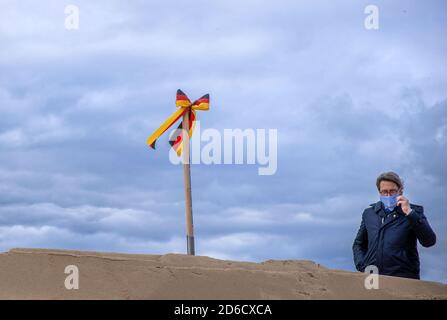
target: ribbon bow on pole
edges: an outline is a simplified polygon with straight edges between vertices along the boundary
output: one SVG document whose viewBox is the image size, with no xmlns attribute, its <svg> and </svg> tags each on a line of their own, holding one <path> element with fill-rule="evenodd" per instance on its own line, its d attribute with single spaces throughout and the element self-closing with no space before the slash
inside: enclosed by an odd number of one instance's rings
<svg viewBox="0 0 447 320">
<path fill-rule="evenodd" d="M 188 113 L 189 122 L 186 123 L 184 118 L 178 127 L 174 135 L 171 137 L 169 142 L 171 146 L 176 152 L 179 157 L 182 153 L 183 141 L 183 121 L 185 124 L 185 131 L 190 131 L 189 132 L 189 137 L 191 137 L 195 127 L 196 115 L 195 110 L 209 111 L 209 94 L 207 94 L 192 103 L 185 93 L 179 89 L 177 90 L 176 101 L 177 110 L 148 138 L 147 143 L 151 148 L 155 149 L 156 140 L 167 130 L 181 117 Z M 186 124 L 188 124 L 189 129 L 186 130 Z"/>
<path fill-rule="evenodd" d="M 184 178 L 185 196 L 186 211 L 187 253 L 190 255 L 195 255 L 193 226 L 192 207 L 191 185 L 190 166 L 190 141 L 195 127 L 196 115 L 196 110 L 201 110 L 205 111 L 209 110 L 209 93 L 192 103 L 185 93 L 177 89 L 176 102 L 177 110 L 171 116 L 147 139 L 147 143 L 151 148 L 155 149 L 156 140 L 167 130 L 181 117 L 183 117 L 181 122 L 174 134 L 170 137 L 169 142 L 171 146 L 176 152 L 178 156 L 183 155 L 183 166 Z M 186 132 L 189 134 L 182 134 Z"/>
</svg>

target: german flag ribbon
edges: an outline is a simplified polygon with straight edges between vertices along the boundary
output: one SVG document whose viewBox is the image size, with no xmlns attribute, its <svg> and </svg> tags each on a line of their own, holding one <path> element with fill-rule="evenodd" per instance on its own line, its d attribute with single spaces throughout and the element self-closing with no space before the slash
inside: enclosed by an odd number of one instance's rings
<svg viewBox="0 0 447 320">
<path fill-rule="evenodd" d="M 155 132 L 147 139 L 147 143 L 151 148 L 155 149 L 155 144 L 158 138 L 176 122 L 179 118 L 183 116 L 185 112 L 189 112 L 189 137 L 191 138 L 195 127 L 196 115 L 195 110 L 209 111 L 209 94 L 207 94 L 192 103 L 185 93 L 179 89 L 176 96 L 176 105 L 177 109 Z M 170 145 L 176 152 L 179 157 L 182 153 L 183 141 L 183 120 L 175 131 L 174 131 L 169 140 Z"/>
</svg>

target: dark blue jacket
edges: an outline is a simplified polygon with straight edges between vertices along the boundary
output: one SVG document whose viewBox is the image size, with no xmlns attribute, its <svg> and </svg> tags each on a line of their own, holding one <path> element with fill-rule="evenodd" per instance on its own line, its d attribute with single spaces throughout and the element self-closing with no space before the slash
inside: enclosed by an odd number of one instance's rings
<svg viewBox="0 0 447 320">
<path fill-rule="evenodd" d="M 389 215 L 385 211 L 382 202 L 380 201 L 363 210 L 362 221 L 353 245 L 354 262 L 357 270 L 363 272 L 367 266 L 374 265 L 378 268 L 379 274 L 418 279 L 420 278 L 420 263 L 417 248 L 417 239 L 423 247 L 433 246 L 436 242 L 436 236 L 429 224 L 423 212 L 423 207 L 421 206 L 410 204 L 412 212 L 406 217 L 399 205 Z"/>
</svg>

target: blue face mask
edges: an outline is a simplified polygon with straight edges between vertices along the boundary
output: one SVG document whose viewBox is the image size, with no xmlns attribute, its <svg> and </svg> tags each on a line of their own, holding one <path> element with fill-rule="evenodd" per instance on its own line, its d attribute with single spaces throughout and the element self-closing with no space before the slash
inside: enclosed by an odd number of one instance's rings
<svg viewBox="0 0 447 320">
<path fill-rule="evenodd" d="M 391 211 L 396 207 L 397 203 L 397 200 L 398 194 L 391 196 L 380 196 L 380 200 L 384 205 L 385 209 Z"/>
</svg>

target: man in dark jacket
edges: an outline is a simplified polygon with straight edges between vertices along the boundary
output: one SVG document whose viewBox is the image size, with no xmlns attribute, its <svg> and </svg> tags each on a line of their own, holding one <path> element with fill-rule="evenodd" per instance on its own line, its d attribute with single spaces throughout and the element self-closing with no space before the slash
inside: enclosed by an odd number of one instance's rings
<svg viewBox="0 0 447 320">
<path fill-rule="evenodd" d="M 420 279 L 420 265 L 417 247 L 417 239 L 423 247 L 433 246 L 436 242 L 436 236 L 425 217 L 423 207 L 412 204 L 403 195 L 403 182 L 395 172 L 388 172 L 380 175 L 377 179 L 376 183 L 380 196 L 380 200 L 364 210 L 360 227 L 353 245 L 354 262 L 357 270 L 363 272 L 367 266 L 373 265 L 378 268 L 379 274 L 409 278 Z"/>
</svg>

